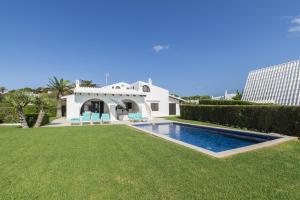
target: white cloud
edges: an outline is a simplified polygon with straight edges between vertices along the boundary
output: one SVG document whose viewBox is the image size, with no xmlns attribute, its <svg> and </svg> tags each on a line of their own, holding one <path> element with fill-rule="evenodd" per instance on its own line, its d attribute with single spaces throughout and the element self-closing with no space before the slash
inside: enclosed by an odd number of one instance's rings
<svg viewBox="0 0 300 200">
<path fill-rule="evenodd" d="M 293 18 L 291 21 L 292 24 L 300 25 L 300 16 Z"/>
<path fill-rule="evenodd" d="M 294 26 L 296 27 L 292 27 L 288 29 L 288 32 L 292 33 L 296 33 L 299 32 L 300 34 L 300 26 Z"/>
<path fill-rule="evenodd" d="M 296 16 L 298 17 L 293 17 L 290 22 L 292 26 L 288 29 L 288 32 L 293 33 L 300 33 L 300 16 Z"/>
<path fill-rule="evenodd" d="M 152 47 L 152 50 L 156 52 L 157 53 L 163 50 L 166 50 L 170 48 L 170 46 L 168 45 L 156 45 Z"/>
</svg>

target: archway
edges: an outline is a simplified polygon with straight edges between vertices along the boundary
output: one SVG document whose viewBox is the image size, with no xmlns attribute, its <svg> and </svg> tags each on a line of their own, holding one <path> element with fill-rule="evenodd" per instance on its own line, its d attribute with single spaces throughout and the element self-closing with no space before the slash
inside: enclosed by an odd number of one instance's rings
<svg viewBox="0 0 300 200">
<path fill-rule="evenodd" d="M 103 101 L 99 99 L 90 99 L 83 103 L 80 110 L 80 114 L 81 116 L 83 112 L 100 113 L 100 116 L 103 113 L 109 113 L 109 108 L 107 104 Z"/>
<path fill-rule="evenodd" d="M 136 113 L 140 112 L 140 109 L 137 103 L 134 101 L 130 99 L 125 99 L 123 100 L 122 101 L 123 105 L 120 105 L 116 106 L 116 112 L 118 121 L 119 120 L 126 120 L 128 117 L 128 113 Z"/>
</svg>

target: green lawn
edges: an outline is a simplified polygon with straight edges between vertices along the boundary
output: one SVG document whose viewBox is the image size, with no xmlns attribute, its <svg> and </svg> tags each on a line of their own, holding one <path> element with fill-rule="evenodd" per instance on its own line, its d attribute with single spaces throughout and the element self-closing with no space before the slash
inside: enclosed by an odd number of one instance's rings
<svg viewBox="0 0 300 200">
<path fill-rule="evenodd" d="M 300 142 L 291 142 L 265 149 L 250 152 L 223 159 L 217 159 L 187 148 L 135 130 L 129 127 L 120 125 L 113 125 L 109 126 L 95 126 L 27 129 L 0 127 L 0 199 L 116 199 L 268 199 L 300 199 Z"/>
</svg>

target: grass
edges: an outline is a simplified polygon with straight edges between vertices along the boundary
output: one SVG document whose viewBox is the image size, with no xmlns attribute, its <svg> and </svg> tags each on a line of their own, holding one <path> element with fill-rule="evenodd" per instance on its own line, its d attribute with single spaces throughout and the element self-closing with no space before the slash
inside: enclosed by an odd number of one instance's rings
<svg viewBox="0 0 300 200">
<path fill-rule="evenodd" d="M 170 142 L 157 138 L 123 125 L 111 125 L 107 126 L 91 126 L 24 129 L 9 127 L 0 127 L 0 199 L 122 199 L 297 199 L 300 195 L 300 143 L 296 141 L 269 148 L 250 152 L 223 159 L 217 159 Z"/>
</svg>

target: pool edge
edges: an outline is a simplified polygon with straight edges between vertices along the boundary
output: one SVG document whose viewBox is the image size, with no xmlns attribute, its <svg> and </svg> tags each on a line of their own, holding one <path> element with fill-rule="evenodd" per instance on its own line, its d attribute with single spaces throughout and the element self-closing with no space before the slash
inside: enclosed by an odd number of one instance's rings
<svg viewBox="0 0 300 200">
<path fill-rule="evenodd" d="M 240 132 L 245 132 L 255 134 L 267 135 L 280 136 L 280 138 L 247 146 L 224 151 L 218 153 L 193 145 L 162 135 L 158 134 L 154 132 L 143 129 L 138 127 L 133 124 L 127 124 L 128 126 L 138 130 L 169 141 L 189 148 L 213 157 L 218 158 L 223 158 L 235 155 L 242 153 L 251 151 L 264 148 L 269 147 L 287 142 L 288 141 L 299 140 L 297 139 L 299 138 L 290 136 L 282 135 L 275 133 L 266 134 L 264 133 L 252 131 L 245 131 L 241 130 Z M 191 125 L 200 127 L 215 128 L 221 130 L 240 131 L 233 129 L 227 128 L 213 127 L 209 126 L 192 124 L 188 123 L 184 123 L 173 121 L 168 122 L 170 123 L 174 123 Z M 152 124 L 150 123 L 143 123 L 146 124 Z"/>
</svg>

